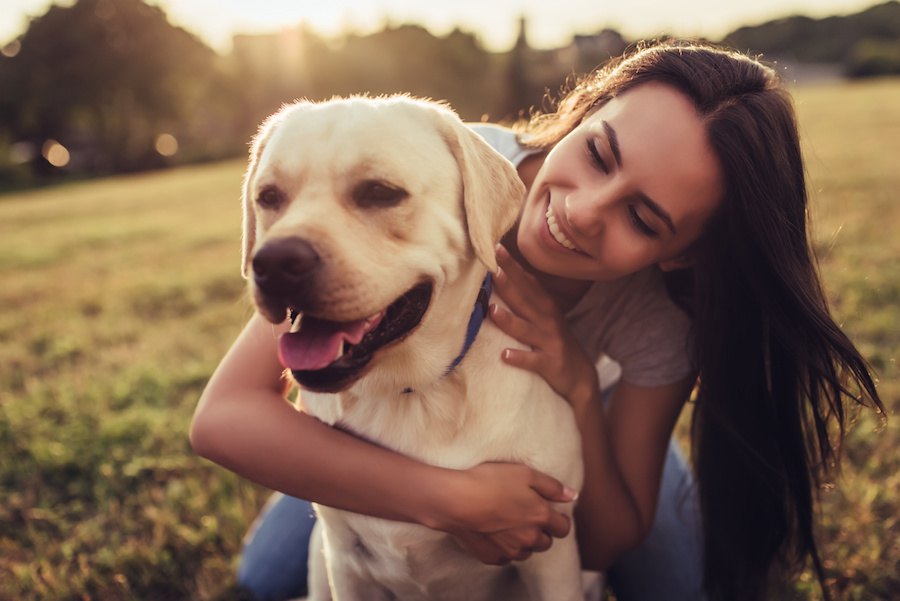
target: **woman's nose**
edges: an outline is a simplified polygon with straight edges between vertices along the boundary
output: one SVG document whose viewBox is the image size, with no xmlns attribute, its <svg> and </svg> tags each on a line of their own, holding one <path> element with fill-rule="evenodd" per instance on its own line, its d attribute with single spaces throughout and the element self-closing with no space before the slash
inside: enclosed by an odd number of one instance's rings
<svg viewBox="0 0 900 601">
<path fill-rule="evenodd" d="M 571 228 L 578 234 L 590 237 L 599 235 L 603 231 L 608 202 L 604 202 L 601 194 L 587 194 L 582 191 L 573 191 L 566 196 L 564 202 L 565 218 Z"/>
</svg>

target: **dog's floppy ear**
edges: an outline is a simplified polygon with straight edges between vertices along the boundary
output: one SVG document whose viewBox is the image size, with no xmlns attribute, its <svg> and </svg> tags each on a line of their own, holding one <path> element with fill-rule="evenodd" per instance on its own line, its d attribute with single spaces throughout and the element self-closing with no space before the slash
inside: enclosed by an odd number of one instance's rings
<svg viewBox="0 0 900 601">
<path fill-rule="evenodd" d="M 489 145 L 476 133 L 462 123 L 454 114 L 453 117 L 445 120 L 449 127 L 445 137 L 458 163 L 462 177 L 465 214 L 469 237 L 477 257 L 494 273 L 497 268 L 494 246 L 515 222 L 525 195 L 525 187 L 512 164 Z"/>
<path fill-rule="evenodd" d="M 242 192 L 243 217 L 242 236 L 242 265 L 241 270 L 244 278 L 249 278 L 251 271 L 252 255 L 256 240 L 256 220 L 254 208 L 253 187 L 257 169 L 267 141 L 270 137 L 279 113 L 276 113 L 263 122 L 251 144 L 248 168 L 244 177 Z"/>
</svg>

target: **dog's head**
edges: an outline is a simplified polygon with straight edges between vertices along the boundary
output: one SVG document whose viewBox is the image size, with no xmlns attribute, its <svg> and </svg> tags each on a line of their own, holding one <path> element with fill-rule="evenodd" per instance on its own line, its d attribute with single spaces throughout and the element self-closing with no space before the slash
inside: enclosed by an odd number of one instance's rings
<svg viewBox="0 0 900 601">
<path fill-rule="evenodd" d="M 374 356 L 417 329 L 442 288 L 476 259 L 489 269 L 495 270 L 494 245 L 516 218 L 525 191 L 511 164 L 468 129 L 450 109 L 433 102 L 398 96 L 386 98 L 349 98 L 317 103 L 303 101 L 285 107 L 264 123 L 253 143 L 243 191 L 244 215 L 243 270 L 259 313 L 275 324 L 284 321 L 289 313 L 302 316 L 299 332 L 285 335 L 280 344 L 280 357 L 303 387 L 332 392 L 346 388 L 365 372 Z"/>
</svg>

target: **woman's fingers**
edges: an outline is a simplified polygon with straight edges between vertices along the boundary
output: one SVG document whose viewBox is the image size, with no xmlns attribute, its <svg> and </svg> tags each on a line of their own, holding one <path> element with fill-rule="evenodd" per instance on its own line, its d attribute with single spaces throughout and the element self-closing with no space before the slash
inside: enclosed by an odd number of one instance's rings
<svg viewBox="0 0 900 601">
<path fill-rule="evenodd" d="M 536 470 L 532 470 L 532 478 L 529 486 L 542 497 L 549 501 L 561 503 L 571 502 L 576 500 L 578 496 L 577 491 L 563 484 L 558 480 L 542 472 Z"/>
<path fill-rule="evenodd" d="M 546 533 L 536 528 L 518 528 L 487 535 L 468 533 L 457 533 L 453 535 L 460 546 L 468 553 L 483 563 L 491 565 L 505 565 L 512 561 L 521 561 L 527 559 L 536 552 L 543 552 L 551 548 L 553 543 L 552 537 Z"/>
<path fill-rule="evenodd" d="M 497 548 L 502 549 L 503 557 L 514 561 L 521 561 L 530 557 L 533 553 L 546 551 L 553 545 L 552 537 L 541 530 L 534 528 L 520 528 L 512 529 L 493 534 L 491 538 Z"/>
<path fill-rule="evenodd" d="M 554 504 L 571 502 L 577 498 L 577 492 L 564 485 L 558 479 L 521 464 L 497 463 L 484 463 L 465 471 L 476 495 L 467 505 L 492 509 L 478 520 L 462 520 L 451 532 L 464 549 L 484 563 L 498 565 L 525 559 L 535 552 L 545 551 L 553 545 L 553 538 L 563 538 L 571 532 L 571 519 L 555 508 Z M 464 493 L 460 498 L 468 498 Z"/>
<path fill-rule="evenodd" d="M 543 552 L 551 548 L 553 543 L 553 537 L 552 537 L 546 533 L 541 532 L 532 546 L 532 550 L 535 552 Z"/>
<path fill-rule="evenodd" d="M 502 352 L 502 360 L 511 366 L 533 372 L 537 374 L 546 380 L 549 379 L 546 362 L 539 353 L 527 350 L 508 348 Z"/>
<path fill-rule="evenodd" d="M 537 320 L 555 310 L 555 306 L 550 298 L 536 279 L 511 257 L 505 249 L 498 247 L 497 258 L 500 269 L 495 276 L 494 281 L 496 291 L 510 307 L 512 311 L 529 320 Z"/>
<path fill-rule="evenodd" d="M 503 332 L 522 343 L 533 347 L 538 346 L 542 338 L 535 328 L 533 324 L 513 313 L 513 312 L 492 302 L 489 307 L 489 313 L 492 320 Z"/>
<path fill-rule="evenodd" d="M 504 550 L 489 537 L 482 534 L 471 533 L 465 532 L 452 534 L 462 549 L 483 563 L 490 565 L 507 565 L 512 559 Z"/>
<path fill-rule="evenodd" d="M 563 538 L 568 535 L 571 527 L 571 520 L 566 515 L 554 510 L 551 513 L 547 524 L 543 530 L 546 535 L 558 538 Z"/>
</svg>

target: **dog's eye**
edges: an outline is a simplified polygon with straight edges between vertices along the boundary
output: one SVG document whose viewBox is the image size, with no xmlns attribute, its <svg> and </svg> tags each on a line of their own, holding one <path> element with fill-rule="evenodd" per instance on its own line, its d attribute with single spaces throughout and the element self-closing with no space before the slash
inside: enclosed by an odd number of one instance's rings
<svg viewBox="0 0 900 601">
<path fill-rule="evenodd" d="M 408 194 L 406 190 L 389 185 L 379 181 L 371 180 L 363 181 L 352 190 L 352 197 L 355 203 L 363 207 L 388 207 L 396 205 L 406 198 Z"/>
<path fill-rule="evenodd" d="M 285 196 L 279 189 L 273 186 L 266 186 L 258 193 L 257 202 L 261 207 L 268 209 L 276 209 L 284 202 Z"/>
</svg>

